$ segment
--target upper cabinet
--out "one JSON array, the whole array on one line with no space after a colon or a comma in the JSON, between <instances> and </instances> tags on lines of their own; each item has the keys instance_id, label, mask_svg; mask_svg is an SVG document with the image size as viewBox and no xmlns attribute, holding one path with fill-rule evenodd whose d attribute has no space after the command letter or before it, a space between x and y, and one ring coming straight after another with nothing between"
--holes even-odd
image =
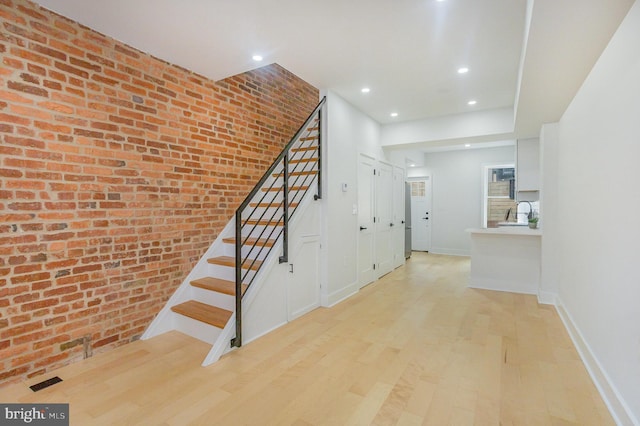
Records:
<instances>
[{"instance_id":1,"label":"upper cabinet","mask_svg":"<svg viewBox=\"0 0 640 426\"><path fill-rule=\"evenodd\" d=\"M537 200L540 187L540 147L538 138L522 139L517 141L517 148L516 181L519 200L526 199L533 197ZM530 194L521 194L521 192L526 192Z\"/></svg>"}]
</instances>

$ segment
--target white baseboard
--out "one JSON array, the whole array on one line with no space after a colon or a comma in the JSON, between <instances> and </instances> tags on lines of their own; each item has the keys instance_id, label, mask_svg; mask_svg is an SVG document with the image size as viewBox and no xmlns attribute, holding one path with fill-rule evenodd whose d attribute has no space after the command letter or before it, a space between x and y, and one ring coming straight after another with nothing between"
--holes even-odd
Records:
<instances>
[{"instance_id":1,"label":"white baseboard","mask_svg":"<svg viewBox=\"0 0 640 426\"><path fill-rule=\"evenodd\" d=\"M349 284L343 288L328 295L322 301L322 307L331 307L356 294L359 290L358 282L354 282Z\"/></svg>"},{"instance_id":2,"label":"white baseboard","mask_svg":"<svg viewBox=\"0 0 640 426\"><path fill-rule=\"evenodd\" d=\"M556 305L557 303L557 294L552 292L540 291L538 293L538 303L543 304L552 305Z\"/></svg>"},{"instance_id":3,"label":"white baseboard","mask_svg":"<svg viewBox=\"0 0 640 426\"><path fill-rule=\"evenodd\" d=\"M467 257L471 255L470 250L452 249L444 248L440 248L434 247L429 250L429 253L435 254L446 255L459 256L463 256Z\"/></svg>"},{"instance_id":4,"label":"white baseboard","mask_svg":"<svg viewBox=\"0 0 640 426\"><path fill-rule=\"evenodd\" d=\"M569 313L565 308L559 295L557 298L556 309L580 356L588 372L609 410L617 425L639 426L640 422L635 417L600 364L596 357Z\"/></svg>"},{"instance_id":5,"label":"white baseboard","mask_svg":"<svg viewBox=\"0 0 640 426\"><path fill-rule=\"evenodd\" d=\"M289 322L287 321L283 321L285 322L281 322L266 330L261 331L260 333L253 336L245 337L243 337L243 340L242 344L244 345L252 342L270 333L287 324Z\"/></svg>"},{"instance_id":6,"label":"white baseboard","mask_svg":"<svg viewBox=\"0 0 640 426\"><path fill-rule=\"evenodd\" d=\"M532 295L537 295L537 289L532 286L521 285L519 286L514 285L513 281L500 280L494 279L477 279L469 280L468 287L477 289L497 291L514 293Z\"/></svg>"}]
</instances>

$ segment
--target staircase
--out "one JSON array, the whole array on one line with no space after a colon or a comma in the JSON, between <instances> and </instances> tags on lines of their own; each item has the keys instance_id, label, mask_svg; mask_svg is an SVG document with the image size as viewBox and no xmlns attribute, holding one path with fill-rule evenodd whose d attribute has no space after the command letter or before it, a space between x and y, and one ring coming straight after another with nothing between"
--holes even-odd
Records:
<instances>
[{"instance_id":1,"label":"staircase","mask_svg":"<svg viewBox=\"0 0 640 426\"><path fill-rule=\"evenodd\" d=\"M230 221L145 332L141 339L147 339L171 330L177 330L211 344L212 348L202 364L207 365L217 361L222 354L242 344L242 321L246 299L256 293L274 265L288 261L288 237L296 212L321 197L321 114L324 98L237 210L234 219Z\"/></svg>"}]
</instances>

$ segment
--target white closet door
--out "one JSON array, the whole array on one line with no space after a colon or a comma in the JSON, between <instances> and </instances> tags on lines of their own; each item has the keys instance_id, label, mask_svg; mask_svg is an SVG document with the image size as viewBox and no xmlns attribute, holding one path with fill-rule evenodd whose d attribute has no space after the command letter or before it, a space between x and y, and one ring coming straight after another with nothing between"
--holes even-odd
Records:
<instances>
[{"instance_id":1,"label":"white closet door","mask_svg":"<svg viewBox=\"0 0 640 426\"><path fill-rule=\"evenodd\" d=\"M377 275L379 277L385 275L393 269L393 236L392 232L393 226L393 168L389 163L380 162L377 170L376 189L376 253Z\"/></svg>"}]
</instances>

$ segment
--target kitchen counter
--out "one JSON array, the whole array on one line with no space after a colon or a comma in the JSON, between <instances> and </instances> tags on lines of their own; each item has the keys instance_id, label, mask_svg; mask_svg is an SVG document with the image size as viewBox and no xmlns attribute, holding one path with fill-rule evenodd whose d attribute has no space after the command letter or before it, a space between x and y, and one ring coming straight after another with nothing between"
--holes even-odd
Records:
<instances>
[{"instance_id":1,"label":"kitchen counter","mask_svg":"<svg viewBox=\"0 0 640 426\"><path fill-rule=\"evenodd\" d=\"M471 238L471 265L469 287L538 295L540 275L541 241L542 231L538 229L530 229L526 226L508 226L496 228L481 228L467 229Z\"/></svg>"},{"instance_id":2,"label":"kitchen counter","mask_svg":"<svg viewBox=\"0 0 640 426\"><path fill-rule=\"evenodd\" d=\"M526 226L503 226L505 227L491 228L472 228L465 230L470 233L483 234L510 235L540 236L542 235L541 229L531 229Z\"/></svg>"}]
</instances>

